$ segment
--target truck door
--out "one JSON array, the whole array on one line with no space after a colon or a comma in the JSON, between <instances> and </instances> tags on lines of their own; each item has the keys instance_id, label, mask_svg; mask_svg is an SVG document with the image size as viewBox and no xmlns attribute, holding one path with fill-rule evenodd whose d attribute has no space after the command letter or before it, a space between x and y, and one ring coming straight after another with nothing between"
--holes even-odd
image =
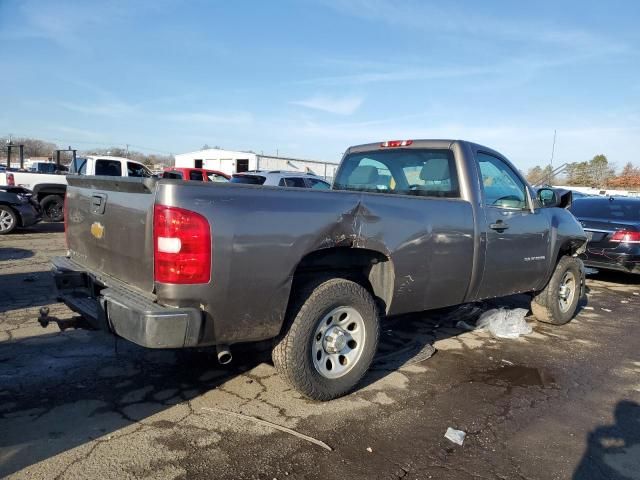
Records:
<instances>
[{"instance_id":1,"label":"truck door","mask_svg":"<svg viewBox=\"0 0 640 480\"><path fill-rule=\"evenodd\" d=\"M488 298L531 290L546 273L548 262L550 223L549 218L541 208L532 213L526 185L509 163L498 157L487 153L478 152L476 156L481 177L485 218L483 231L485 250L484 271L477 298Z\"/></svg>"}]
</instances>

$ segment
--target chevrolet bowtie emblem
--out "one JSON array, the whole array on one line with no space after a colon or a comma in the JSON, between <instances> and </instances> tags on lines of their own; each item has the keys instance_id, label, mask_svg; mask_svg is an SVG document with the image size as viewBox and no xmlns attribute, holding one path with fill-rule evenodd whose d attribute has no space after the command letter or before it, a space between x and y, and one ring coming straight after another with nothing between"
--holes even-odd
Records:
<instances>
[{"instance_id":1,"label":"chevrolet bowtie emblem","mask_svg":"<svg viewBox=\"0 0 640 480\"><path fill-rule=\"evenodd\" d=\"M101 223L97 222L94 222L91 226L90 230L92 235L97 239L101 239L103 237L104 233L104 227Z\"/></svg>"}]
</instances>

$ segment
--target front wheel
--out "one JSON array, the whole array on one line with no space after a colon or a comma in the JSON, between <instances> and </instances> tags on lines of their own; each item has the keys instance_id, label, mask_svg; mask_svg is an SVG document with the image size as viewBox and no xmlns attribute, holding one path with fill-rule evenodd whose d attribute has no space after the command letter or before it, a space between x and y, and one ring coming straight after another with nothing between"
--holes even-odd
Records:
<instances>
[{"instance_id":1,"label":"front wheel","mask_svg":"<svg viewBox=\"0 0 640 480\"><path fill-rule=\"evenodd\" d=\"M16 227L18 223L17 217L14 211L8 206L0 205L0 235L9 233L13 231Z\"/></svg>"},{"instance_id":2,"label":"front wheel","mask_svg":"<svg viewBox=\"0 0 640 480\"><path fill-rule=\"evenodd\" d=\"M379 310L371 294L358 283L340 278L311 282L294 294L287 318L288 329L275 343L272 353L273 362L277 370L292 387L310 399L324 401L340 397L353 389L369 369L377 349L379 333Z\"/></svg>"},{"instance_id":3,"label":"front wheel","mask_svg":"<svg viewBox=\"0 0 640 480\"><path fill-rule=\"evenodd\" d=\"M558 325L562 325L568 322L573 318L579 302L584 280L584 268L581 260L575 257L565 256L559 261L549 282L543 290L535 293L531 305L532 312L538 321Z\"/></svg>"}]
</instances>

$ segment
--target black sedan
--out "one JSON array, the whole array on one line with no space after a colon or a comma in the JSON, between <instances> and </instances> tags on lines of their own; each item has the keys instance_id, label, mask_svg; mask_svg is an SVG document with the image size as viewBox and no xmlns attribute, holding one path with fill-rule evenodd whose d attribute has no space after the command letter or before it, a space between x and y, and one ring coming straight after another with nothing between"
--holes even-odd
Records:
<instances>
[{"instance_id":1,"label":"black sedan","mask_svg":"<svg viewBox=\"0 0 640 480\"><path fill-rule=\"evenodd\" d=\"M0 235L9 233L15 229L21 227L27 227L39 222L42 218L40 206L33 196L31 191L23 187L5 186L0 186Z\"/></svg>"},{"instance_id":2,"label":"black sedan","mask_svg":"<svg viewBox=\"0 0 640 480\"><path fill-rule=\"evenodd\" d=\"M624 197L587 197L574 199L570 209L574 215L581 223L589 239L586 252L581 257L586 265L597 268L616 270L640 274L640 199Z\"/></svg>"}]
</instances>

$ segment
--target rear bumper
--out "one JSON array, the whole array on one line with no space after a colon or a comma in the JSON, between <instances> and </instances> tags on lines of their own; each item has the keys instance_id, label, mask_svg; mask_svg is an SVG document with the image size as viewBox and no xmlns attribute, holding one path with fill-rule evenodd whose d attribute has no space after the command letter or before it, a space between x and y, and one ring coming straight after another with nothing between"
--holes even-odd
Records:
<instances>
[{"instance_id":1,"label":"rear bumper","mask_svg":"<svg viewBox=\"0 0 640 480\"><path fill-rule=\"evenodd\" d=\"M115 279L101 276L97 273L91 272L79 264L65 257L56 257L52 260L54 277L60 300L87 320L94 328L109 331L132 342L147 348L180 348L198 346L203 324L203 314L198 308L176 308L159 305L153 297L140 292Z\"/></svg>"},{"instance_id":2,"label":"rear bumper","mask_svg":"<svg viewBox=\"0 0 640 480\"><path fill-rule=\"evenodd\" d=\"M640 252L635 254L627 253L615 253L608 250L605 255L596 255L592 253L589 253L582 257L584 265L595 268L613 270L636 274L640 274Z\"/></svg>"},{"instance_id":3,"label":"rear bumper","mask_svg":"<svg viewBox=\"0 0 640 480\"><path fill-rule=\"evenodd\" d=\"M26 203L22 204L17 204L12 206L18 213L20 217L21 221L21 227L27 227L33 225L41 221L42 217L41 212L39 208L30 203Z\"/></svg>"}]
</instances>

